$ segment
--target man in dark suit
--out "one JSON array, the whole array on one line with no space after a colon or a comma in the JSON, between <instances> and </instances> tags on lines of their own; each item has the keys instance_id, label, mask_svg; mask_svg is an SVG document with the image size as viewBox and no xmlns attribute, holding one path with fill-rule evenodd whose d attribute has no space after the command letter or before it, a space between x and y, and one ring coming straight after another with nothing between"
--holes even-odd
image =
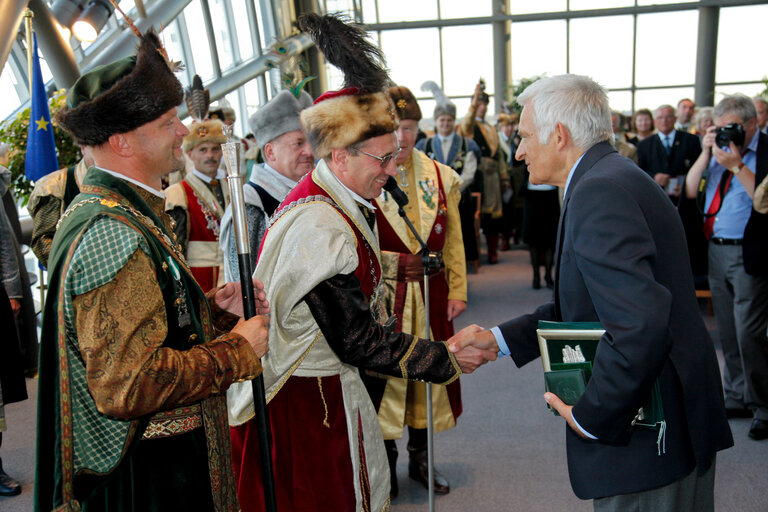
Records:
<instances>
[{"instance_id":1,"label":"man in dark suit","mask_svg":"<svg viewBox=\"0 0 768 512\"><path fill-rule=\"evenodd\" d=\"M722 99L714 109L714 125L704 137L702 154L692 167L686 182L686 193L689 198L696 198L705 217L704 234L708 240L708 275L718 333L725 361L723 376L726 410L729 417L753 417L749 435L754 440L768 439L768 339L766 335L768 324L768 215L753 209L753 192L768 174L768 136L758 131L755 106L748 96L738 94ZM733 122L743 129L744 140L715 143L717 129Z\"/></svg>"},{"instance_id":2,"label":"man in dark suit","mask_svg":"<svg viewBox=\"0 0 768 512\"><path fill-rule=\"evenodd\" d=\"M657 129L657 133L644 139L638 144L637 153L639 167L647 172L665 190L672 201L676 204L687 172L701 152L701 146L698 137L687 132L675 129L675 109L670 105L663 105L655 110L655 125Z\"/></svg>"},{"instance_id":3,"label":"man in dark suit","mask_svg":"<svg viewBox=\"0 0 768 512\"><path fill-rule=\"evenodd\" d=\"M498 347L501 355L510 354L518 367L540 356L536 335L537 321L601 322L605 330L593 362L592 376L576 405L568 406L552 393L545 394L546 401L566 420L568 466L573 491L582 499L594 498L595 511L641 510L639 503L652 504L647 510L676 512L714 510L715 453L734 444L725 414L717 358L696 304L692 276L687 257L682 225L672 204L654 182L629 160L617 154L610 142L612 135L607 92L589 78L569 74L542 79L528 87L517 99L523 106L520 127L521 142L515 157L526 160L532 181L566 187L557 241L557 269L554 300L528 315L515 318L477 336L491 349ZM666 430L635 426L637 414L658 380L664 412Z\"/></svg>"}]
</instances>

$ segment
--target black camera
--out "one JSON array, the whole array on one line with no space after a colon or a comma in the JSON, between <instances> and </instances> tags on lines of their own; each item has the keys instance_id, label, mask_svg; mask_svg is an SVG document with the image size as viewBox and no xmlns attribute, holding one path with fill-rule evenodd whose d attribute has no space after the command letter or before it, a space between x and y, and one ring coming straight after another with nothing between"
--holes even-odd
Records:
<instances>
[{"instance_id":1,"label":"black camera","mask_svg":"<svg viewBox=\"0 0 768 512\"><path fill-rule=\"evenodd\" d=\"M731 141L738 147L744 146L745 138L745 132L741 124L735 123L730 123L722 127L717 128L715 131L716 136L715 141L717 145L722 148L728 148Z\"/></svg>"}]
</instances>

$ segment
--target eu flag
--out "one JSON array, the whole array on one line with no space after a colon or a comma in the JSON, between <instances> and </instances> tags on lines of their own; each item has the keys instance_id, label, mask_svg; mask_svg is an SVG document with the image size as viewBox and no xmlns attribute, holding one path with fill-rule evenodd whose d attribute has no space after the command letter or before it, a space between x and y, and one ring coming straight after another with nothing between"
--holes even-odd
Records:
<instances>
[{"instance_id":1,"label":"eu flag","mask_svg":"<svg viewBox=\"0 0 768 512\"><path fill-rule=\"evenodd\" d=\"M39 61L36 34L34 36L33 73L31 107L25 165L26 177L33 182L58 169L58 165L54 135Z\"/></svg>"}]
</instances>

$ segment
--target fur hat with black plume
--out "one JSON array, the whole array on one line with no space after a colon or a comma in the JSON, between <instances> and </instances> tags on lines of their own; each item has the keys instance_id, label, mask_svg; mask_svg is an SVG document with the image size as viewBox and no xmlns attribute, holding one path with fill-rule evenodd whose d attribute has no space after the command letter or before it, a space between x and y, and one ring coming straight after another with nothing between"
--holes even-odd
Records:
<instances>
[{"instance_id":1,"label":"fur hat with black plume","mask_svg":"<svg viewBox=\"0 0 768 512\"><path fill-rule=\"evenodd\" d=\"M456 105L450 101L438 84L433 81L426 81L421 86L421 90L425 92L431 92L436 102L436 104L433 115L434 120L443 115L447 115L455 119L456 117Z\"/></svg>"},{"instance_id":2,"label":"fur hat with black plume","mask_svg":"<svg viewBox=\"0 0 768 512\"><path fill-rule=\"evenodd\" d=\"M221 144L227 142L227 138L223 132L223 122L217 119L206 119L209 113L210 99L210 95L209 90L204 88L202 81L199 75L194 75L192 86L187 88L185 92L185 99L189 113L193 120L188 127L190 133L185 137L182 145L183 151L188 151L203 143L208 143Z\"/></svg>"},{"instance_id":3,"label":"fur hat with black plume","mask_svg":"<svg viewBox=\"0 0 768 512\"><path fill-rule=\"evenodd\" d=\"M310 35L327 60L341 70L344 75L344 88L339 91L326 92L315 101L313 106L302 111L301 121L316 158L325 158L335 149L345 148L363 140L394 132L397 128L398 122L393 104L385 89L392 84L387 73L384 59L379 49L366 39L365 31L343 16L336 14L323 15L305 14L298 19L299 28Z\"/></svg>"}]
</instances>

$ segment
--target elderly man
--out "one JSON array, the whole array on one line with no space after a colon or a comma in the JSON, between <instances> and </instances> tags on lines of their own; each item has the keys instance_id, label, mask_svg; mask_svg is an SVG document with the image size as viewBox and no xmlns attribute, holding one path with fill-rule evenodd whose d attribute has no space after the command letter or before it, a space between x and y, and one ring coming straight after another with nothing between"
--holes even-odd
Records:
<instances>
[{"instance_id":1,"label":"elderly man","mask_svg":"<svg viewBox=\"0 0 768 512\"><path fill-rule=\"evenodd\" d=\"M35 510L172 510L239 511L231 467L229 435L226 423L225 391L233 382L253 378L262 371L258 358L266 352L267 318L259 315L245 322L237 319L242 310L239 287L231 284L206 296L197 284L178 245L172 241L171 221L164 211L161 176L184 165L180 144L188 132L175 114L182 99L182 87L171 71L158 37L150 32L142 37L137 55L95 68L73 84L57 120L80 145L87 147L95 161L55 235L49 261L50 285L43 326L38 393Z\"/></svg>"},{"instance_id":2,"label":"elderly man","mask_svg":"<svg viewBox=\"0 0 768 512\"><path fill-rule=\"evenodd\" d=\"M674 128L675 116L675 109L669 105L662 105L656 109L654 116L657 133L646 138L639 142L637 148L638 165L650 175L658 185L662 187L673 202L677 204L686 174L701 152L701 144L695 135Z\"/></svg>"},{"instance_id":3,"label":"elderly man","mask_svg":"<svg viewBox=\"0 0 768 512\"><path fill-rule=\"evenodd\" d=\"M765 268L768 257L768 216L753 209L753 194L757 185L764 181L768 172L768 136L758 131L754 103L745 95L733 95L720 100L714 111L715 126L709 128L703 139L703 151L689 173L685 189L689 198L696 198L704 217L704 234L708 240L708 275L718 333L725 361L723 376L726 410L730 417L754 417L748 436L757 440L768 439L768 340L765 335L768 324L768 273ZM727 125L727 132L718 134Z\"/></svg>"},{"instance_id":4,"label":"elderly man","mask_svg":"<svg viewBox=\"0 0 768 512\"><path fill-rule=\"evenodd\" d=\"M332 65L344 64L346 89L326 93L301 113L301 121L319 164L295 186L275 213L264 239L255 274L264 280L273 309L269 356L264 358L264 376L272 433L278 508L282 510L325 511L388 510L390 489L386 455L377 416L359 373L363 369L377 373L447 384L495 353L482 354L474 348L453 358L443 341L428 341L395 330L394 321L384 323L381 288L382 268L372 199L379 196L388 178L396 174L395 160L399 152L395 131L398 125L392 103L384 89L389 79L382 66L379 51L366 40L363 29L348 25L335 16L303 15L298 24L312 35L321 51L329 58L328 46L343 41L349 45L330 53ZM239 472L239 494L244 511L260 510L262 492L256 459L244 456ZM240 385L228 393L231 423L241 424L254 415L251 390ZM255 433L246 428L232 443L243 443L246 453L257 454L259 449ZM458 334L457 339L478 329L473 326Z\"/></svg>"},{"instance_id":5,"label":"elderly man","mask_svg":"<svg viewBox=\"0 0 768 512\"><path fill-rule=\"evenodd\" d=\"M466 268L458 207L461 179L451 168L436 162L413 146L422 112L412 92L406 87L398 86L387 89L400 121L396 132L400 151L394 163L398 166L400 187L409 199L404 211L430 249L441 253L444 266L430 276L430 311L426 312L422 288L424 275L420 245L398 213L399 206L391 195L385 194L374 201L381 252L382 278L387 315L397 319L396 329L418 336L424 336L425 314L429 313L432 335L437 339L447 339L453 335L453 320L465 310L467 297ZM408 426L409 476L428 487L427 447L426 384L395 377L386 378L366 377L365 382L378 413L389 460L391 476L391 496L398 494L396 463L398 453L395 440L401 438L404 426ZM436 433L454 427L462 411L460 386L457 380L446 386L434 386L434 423ZM435 493L446 494L451 490L448 481L435 471Z\"/></svg>"},{"instance_id":6,"label":"elderly man","mask_svg":"<svg viewBox=\"0 0 768 512\"><path fill-rule=\"evenodd\" d=\"M265 163L254 165L250 178L244 189L244 198L252 269L256 266L258 252L268 224L268 219L298 181L314 167L314 161L310 146L300 126L299 113L313 103L308 93L302 91L298 97L285 89L260 108L249 120ZM231 208L227 208L221 223L221 244L224 255L224 269L226 281L239 281L238 258Z\"/></svg>"},{"instance_id":7,"label":"elderly man","mask_svg":"<svg viewBox=\"0 0 768 512\"><path fill-rule=\"evenodd\" d=\"M611 143L612 133L607 91L585 76L562 75L536 81L517 98L523 107L517 158L527 161L531 181L566 187L557 244L557 270L554 301L539 307L534 313L515 318L479 335L503 354L510 354L518 367L540 356L536 332L538 321L601 322L605 331L599 343L585 391L571 407L549 392L545 400L566 420L568 466L573 491L582 499L593 498L595 511L646 510L676 512L714 510L715 453L733 444L724 409L717 358L696 303L692 274L685 253L685 240L678 214L661 189L630 160L620 157ZM637 425L638 410L650 396L654 383L658 383L665 418L653 427Z\"/></svg>"}]
</instances>

